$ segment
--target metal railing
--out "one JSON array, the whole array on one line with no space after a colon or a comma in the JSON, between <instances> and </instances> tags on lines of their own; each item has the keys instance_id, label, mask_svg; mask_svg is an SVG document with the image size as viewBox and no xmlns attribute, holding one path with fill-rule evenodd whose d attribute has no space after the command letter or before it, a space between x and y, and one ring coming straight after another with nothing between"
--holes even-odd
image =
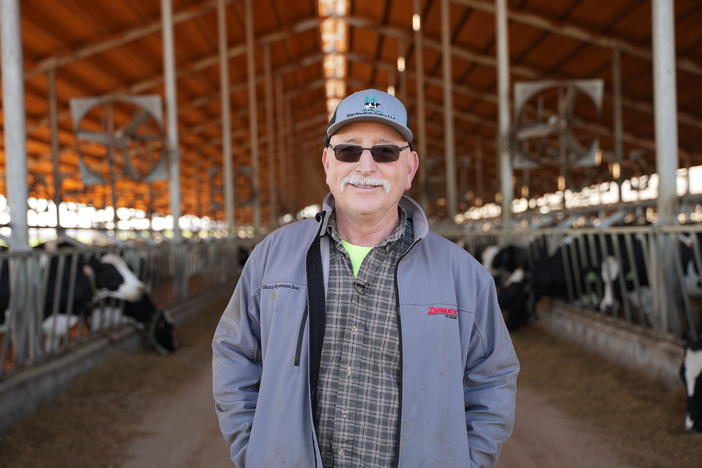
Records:
<instances>
[{"instance_id":1,"label":"metal railing","mask_svg":"<svg viewBox=\"0 0 702 468\"><path fill-rule=\"evenodd\" d=\"M465 230L459 226L451 229L442 229L440 233L460 243L479 260L486 247L492 245L517 245L518 264L529 272L532 283L538 285L543 279L545 261L558 262L563 276L561 298L572 304L641 328L685 338L697 339L702 329L702 226L657 226L568 229L546 229L478 232Z\"/></svg>"},{"instance_id":2,"label":"metal railing","mask_svg":"<svg viewBox=\"0 0 702 468\"><path fill-rule=\"evenodd\" d=\"M129 321L122 313L125 302L110 296L100 297L95 295L95 286L81 269L86 267L86 259L100 258L109 253L119 256L143 283L159 310L165 309L185 299L228 284L233 288L240 268L238 250L240 246L250 249L253 244L253 240L217 239L191 242L144 245L60 249L53 252L38 250L17 253L5 252L0 254L0 355L0 379L11 372L47 361L89 341L95 336L120 326ZM89 310L84 310L86 293L94 297L88 299ZM86 283L93 288L86 292Z\"/></svg>"}]
</instances>

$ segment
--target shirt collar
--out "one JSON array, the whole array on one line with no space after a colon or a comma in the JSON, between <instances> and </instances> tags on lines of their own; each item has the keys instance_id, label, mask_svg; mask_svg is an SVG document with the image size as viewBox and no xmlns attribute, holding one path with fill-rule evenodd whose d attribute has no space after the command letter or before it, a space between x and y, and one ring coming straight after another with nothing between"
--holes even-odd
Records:
<instances>
[{"instance_id":1,"label":"shirt collar","mask_svg":"<svg viewBox=\"0 0 702 468\"><path fill-rule=\"evenodd\" d=\"M388 237L376 245L375 247L389 246L390 247L396 242L402 238L406 231L408 220L407 215L403 207L398 206L399 219L398 223ZM332 211L327 224L327 232L334 241L338 244L340 244L342 240L339 235L337 228L335 211Z\"/></svg>"},{"instance_id":2,"label":"shirt collar","mask_svg":"<svg viewBox=\"0 0 702 468\"><path fill-rule=\"evenodd\" d=\"M403 195L399 202L399 207L405 210L407 216L412 226L412 242L422 239L428 235L429 231L429 224L425 214L417 202L416 202L407 195ZM322 204L322 211L318 214L321 225L319 235L326 235L327 231L327 224L329 219L335 208L335 201L332 193L327 193Z\"/></svg>"}]
</instances>

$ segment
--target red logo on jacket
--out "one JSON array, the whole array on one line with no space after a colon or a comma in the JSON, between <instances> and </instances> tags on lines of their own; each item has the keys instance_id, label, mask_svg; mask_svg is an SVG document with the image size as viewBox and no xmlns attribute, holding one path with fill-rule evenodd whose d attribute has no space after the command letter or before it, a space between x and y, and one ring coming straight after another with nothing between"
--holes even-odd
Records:
<instances>
[{"instance_id":1,"label":"red logo on jacket","mask_svg":"<svg viewBox=\"0 0 702 468\"><path fill-rule=\"evenodd\" d=\"M457 317L457 309L442 307L432 307L430 306L428 310L428 315L443 315L446 317L456 319Z\"/></svg>"}]
</instances>

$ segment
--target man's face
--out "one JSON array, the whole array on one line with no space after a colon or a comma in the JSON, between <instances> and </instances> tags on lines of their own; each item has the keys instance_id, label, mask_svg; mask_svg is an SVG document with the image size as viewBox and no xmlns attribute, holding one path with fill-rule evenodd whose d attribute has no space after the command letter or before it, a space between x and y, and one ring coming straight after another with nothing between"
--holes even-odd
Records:
<instances>
[{"instance_id":1,"label":"man's face","mask_svg":"<svg viewBox=\"0 0 702 468\"><path fill-rule=\"evenodd\" d=\"M410 189L412 181L418 167L418 154L408 148L401 151L399 159L393 162L378 163L373 160L370 150L364 150L358 162L342 162L337 160L331 148L325 148L322 156L322 160L326 174L326 182L335 199L337 209L344 213L357 218L364 217L378 219L384 217L394 217L398 203L405 190ZM407 142L402 136L389 126L374 122L356 122L343 127L331 137L331 146L342 144L353 144L368 148L380 144L392 144L401 147L406 146Z\"/></svg>"}]
</instances>

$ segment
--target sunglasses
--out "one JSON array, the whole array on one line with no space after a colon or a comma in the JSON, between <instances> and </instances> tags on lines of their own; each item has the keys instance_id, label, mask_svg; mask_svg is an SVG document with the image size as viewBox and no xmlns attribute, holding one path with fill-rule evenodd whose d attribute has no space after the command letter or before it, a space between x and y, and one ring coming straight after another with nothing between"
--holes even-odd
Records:
<instances>
[{"instance_id":1,"label":"sunglasses","mask_svg":"<svg viewBox=\"0 0 702 468\"><path fill-rule=\"evenodd\" d=\"M401 151L410 147L409 144L401 147L396 145L386 144L375 145L371 147L363 147L359 145L347 144L340 144L333 146L329 145L329 148L333 150L337 160L343 162L358 162L364 150L370 150L373 160L378 163L385 163L397 161Z\"/></svg>"}]
</instances>

